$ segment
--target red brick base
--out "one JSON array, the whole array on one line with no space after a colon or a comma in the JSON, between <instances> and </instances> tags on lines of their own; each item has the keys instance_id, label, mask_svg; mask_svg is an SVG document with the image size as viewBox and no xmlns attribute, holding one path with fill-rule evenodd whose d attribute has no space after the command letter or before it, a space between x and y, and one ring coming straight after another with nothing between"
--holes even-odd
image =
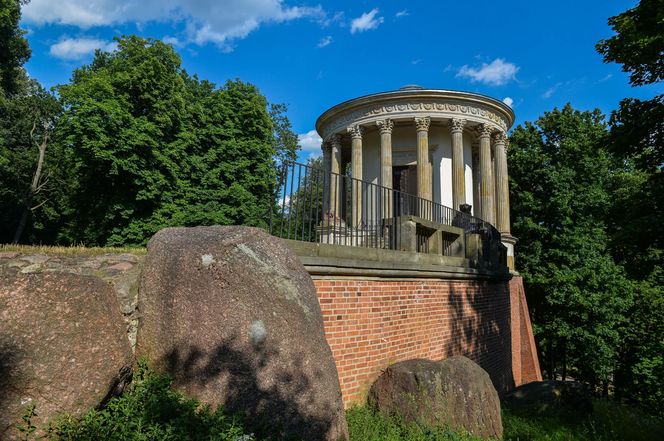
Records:
<instances>
[{"instance_id":1,"label":"red brick base","mask_svg":"<svg viewBox=\"0 0 664 441\"><path fill-rule=\"evenodd\" d=\"M525 378L536 377L539 372L522 285L515 278L510 282L497 282L429 279L394 280L388 279L364 280L356 278L314 279L324 320L325 332L336 362L345 406L363 402L372 383L387 366L396 362L416 358L438 360L455 355L465 355L480 364L489 374L499 392L508 391ZM523 355L524 348L535 355Z\"/></svg>"}]
</instances>

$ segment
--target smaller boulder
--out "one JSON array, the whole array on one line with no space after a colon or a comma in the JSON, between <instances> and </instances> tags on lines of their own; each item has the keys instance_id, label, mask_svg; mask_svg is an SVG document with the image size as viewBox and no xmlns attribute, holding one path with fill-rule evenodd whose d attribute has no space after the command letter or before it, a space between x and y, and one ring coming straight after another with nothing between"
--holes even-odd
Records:
<instances>
[{"instance_id":1,"label":"smaller boulder","mask_svg":"<svg viewBox=\"0 0 664 441\"><path fill-rule=\"evenodd\" d=\"M22 419L29 407L35 406L30 422L37 428L36 436L40 436L49 423L64 413L78 416L98 406L112 395L120 392L130 376L133 357L115 293L109 284L96 277L62 273L37 273L4 277L0 283L0 440L26 439L16 425L25 423Z\"/></svg>"},{"instance_id":2,"label":"smaller boulder","mask_svg":"<svg viewBox=\"0 0 664 441\"><path fill-rule=\"evenodd\" d=\"M431 427L447 427L454 430L464 430L476 436L488 439L500 439L503 432L499 397L487 373L477 364L464 356L456 356L437 362L421 359L415 359L397 363L387 368L371 387L368 398L369 405L384 414L400 416L406 423L413 422Z\"/></svg>"},{"instance_id":3,"label":"smaller boulder","mask_svg":"<svg viewBox=\"0 0 664 441\"><path fill-rule=\"evenodd\" d=\"M591 394L588 388L582 384L574 381L564 381L552 380L550 381L535 381L520 386L505 396L504 401L507 408L518 413L549 414L553 412L566 414L574 416L583 416L592 412L592 405Z\"/></svg>"}]
</instances>

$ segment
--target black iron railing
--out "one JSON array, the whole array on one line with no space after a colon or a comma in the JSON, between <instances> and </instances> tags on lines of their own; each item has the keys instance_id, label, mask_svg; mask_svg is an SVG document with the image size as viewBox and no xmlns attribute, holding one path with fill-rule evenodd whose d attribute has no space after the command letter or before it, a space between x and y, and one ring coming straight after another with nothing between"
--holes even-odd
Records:
<instances>
[{"instance_id":1,"label":"black iron railing","mask_svg":"<svg viewBox=\"0 0 664 441\"><path fill-rule=\"evenodd\" d=\"M272 235L294 240L341 245L434 253L451 256L459 251L452 245L462 239L464 253L470 249L469 239L473 234L476 242L476 264L488 267L504 266L505 258L500 233L490 224L474 216L416 196L348 176L323 171L320 165L306 165L289 161L282 164L273 208L270 214L269 228ZM431 241L435 234L438 242Z\"/></svg>"}]
</instances>

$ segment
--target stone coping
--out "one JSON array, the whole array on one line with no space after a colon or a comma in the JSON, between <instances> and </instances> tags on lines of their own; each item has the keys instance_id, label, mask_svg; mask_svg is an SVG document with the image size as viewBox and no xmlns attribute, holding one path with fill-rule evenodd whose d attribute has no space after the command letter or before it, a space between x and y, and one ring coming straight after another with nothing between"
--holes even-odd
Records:
<instances>
[{"instance_id":1,"label":"stone coping","mask_svg":"<svg viewBox=\"0 0 664 441\"><path fill-rule=\"evenodd\" d=\"M368 248L306 242L291 240L284 240L297 255L312 277L331 276L357 276L403 278L479 279L508 280L511 276L509 272L500 272L481 270L470 267L468 259L456 257L372 248Z\"/></svg>"}]
</instances>

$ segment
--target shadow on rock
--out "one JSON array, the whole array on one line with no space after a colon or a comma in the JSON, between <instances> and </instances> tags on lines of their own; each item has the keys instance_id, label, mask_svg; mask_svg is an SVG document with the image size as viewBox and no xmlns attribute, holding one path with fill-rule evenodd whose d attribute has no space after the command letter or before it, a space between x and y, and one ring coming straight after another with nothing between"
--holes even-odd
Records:
<instances>
[{"instance_id":1,"label":"shadow on rock","mask_svg":"<svg viewBox=\"0 0 664 441\"><path fill-rule=\"evenodd\" d=\"M318 407L315 415L306 407L313 404L310 395L312 382L323 375L320 370L314 369L311 376L304 374L306 370L302 356L292 359L291 369L287 371L273 369L279 351L266 345L257 346L251 355L236 344L237 336L232 336L227 343L217 345L211 352L194 346L183 345L181 349L173 349L164 361L167 371L174 377L174 386L186 394L195 396L208 395L213 390L216 396L208 401L215 401L228 413L240 417L246 429L261 438L274 439L294 439L317 440L325 439L332 429L335 409Z\"/></svg>"}]
</instances>

